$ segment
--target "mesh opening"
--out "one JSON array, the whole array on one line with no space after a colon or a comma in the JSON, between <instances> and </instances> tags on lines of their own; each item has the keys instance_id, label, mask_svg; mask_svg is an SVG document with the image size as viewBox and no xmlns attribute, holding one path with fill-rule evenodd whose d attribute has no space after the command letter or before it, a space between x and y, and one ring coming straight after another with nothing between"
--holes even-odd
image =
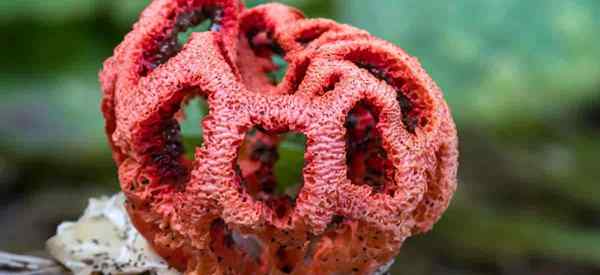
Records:
<instances>
[{"instance_id":1,"label":"mesh opening","mask_svg":"<svg viewBox=\"0 0 600 275\"><path fill-rule=\"evenodd\" d=\"M305 139L304 135L295 133L281 133L265 131L259 127L254 127L247 135L239 151L238 162L241 184L249 194L257 200L265 202L276 214L280 218L284 217L293 208L296 196L302 185L302 171L304 163Z\"/></svg>"},{"instance_id":2,"label":"mesh opening","mask_svg":"<svg viewBox=\"0 0 600 275\"><path fill-rule=\"evenodd\" d=\"M422 102L419 102L419 97L415 91L405 90L405 87L409 86L404 80L391 77L392 71L385 66L386 62L382 60L378 60L378 56L373 53L365 52L358 52L350 55L348 58L354 62L358 67L366 70L376 78L385 82L396 89L397 94L396 98L400 106L402 113L402 121L405 129L409 132L414 134L417 127L425 127L428 122L423 112L425 109Z\"/></svg>"},{"instance_id":3,"label":"mesh opening","mask_svg":"<svg viewBox=\"0 0 600 275\"><path fill-rule=\"evenodd\" d=\"M174 26L154 47L154 49L145 52L143 66L141 73L143 77L160 65L165 63L179 52L184 44L188 41L192 32L215 31L221 30L220 22L222 15L222 9L215 7L201 7L188 12L183 13L177 16L174 20Z\"/></svg>"},{"instance_id":4,"label":"mesh opening","mask_svg":"<svg viewBox=\"0 0 600 275\"><path fill-rule=\"evenodd\" d=\"M195 149L201 146L203 142L203 129L201 123L205 116L208 115L208 105L205 98L201 97L194 97L182 103L181 111L177 115L177 119L179 123L181 131L181 137L183 145L183 153L189 160L194 159Z\"/></svg>"},{"instance_id":5,"label":"mesh opening","mask_svg":"<svg viewBox=\"0 0 600 275\"><path fill-rule=\"evenodd\" d=\"M383 192L393 195L395 191L393 187L385 184L392 178L391 174L393 171L391 161L387 159L387 154L382 145L382 136L376 128L378 121L378 112L367 102L363 100L357 103L353 109L348 114L345 125L347 132L346 136L347 146L347 151L346 160L348 177L353 184L371 186L374 193Z\"/></svg>"},{"instance_id":6,"label":"mesh opening","mask_svg":"<svg viewBox=\"0 0 600 275\"><path fill-rule=\"evenodd\" d=\"M270 71L266 72L273 85L276 85L280 83L283 79L286 73L288 67L288 63L285 61L281 55L273 54L271 58L272 62L274 65L274 69Z\"/></svg>"}]
</instances>

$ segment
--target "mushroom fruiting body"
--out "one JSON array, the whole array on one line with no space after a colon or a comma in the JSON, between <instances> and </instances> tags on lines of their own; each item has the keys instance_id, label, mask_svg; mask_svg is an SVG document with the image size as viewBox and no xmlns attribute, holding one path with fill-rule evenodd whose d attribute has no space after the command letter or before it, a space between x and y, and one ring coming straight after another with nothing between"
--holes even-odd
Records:
<instances>
[{"instance_id":1,"label":"mushroom fruiting body","mask_svg":"<svg viewBox=\"0 0 600 275\"><path fill-rule=\"evenodd\" d=\"M440 90L415 59L396 46L355 28L324 19L305 19L298 10L279 4L269 4L247 9L236 0L155 0L144 11L132 30L105 63L100 78L104 95L102 107L106 122L106 130L118 168L120 184L127 198L127 210L136 228L171 265L190 274L370 274L394 258L406 237L429 230L445 210L456 188L457 136L451 114ZM273 169L281 133L302 133L306 138L302 184L295 198L276 194ZM204 144L196 149L193 161L184 157L179 124L181 108L192 97L204 97L210 110L202 122ZM282 82L274 84L267 74L277 69L272 60L273 55L281 55L289 65ZM181 46L178 34L205 20L212 21L208 31L195 33Z\"/></svg>"}]
</instances>

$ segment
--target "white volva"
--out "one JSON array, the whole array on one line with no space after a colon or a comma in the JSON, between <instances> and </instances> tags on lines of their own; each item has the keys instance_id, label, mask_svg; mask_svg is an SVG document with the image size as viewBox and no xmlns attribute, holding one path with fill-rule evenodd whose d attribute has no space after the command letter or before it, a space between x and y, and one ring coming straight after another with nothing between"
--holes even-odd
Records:
<instances>
[{"instance_id":1,"label":"white volva","mask_svg":"<svg viewBox=\"0 0 600 275\"><path fill-rule=\"evenodd\" d=\"M174 275L179 273L168 267L167 263L150 248L147 242L132 225L124 207L124 195L120 193L111 197L93 198L89 200L89 204L81 218L76 222L64 222L59 225L56 235L47 241L47 248L50 254L68 268L76 275L89 275L95 272L102 272L106 274L139 274L147 271L159 275Z\"/></svg>"}]
</instances>

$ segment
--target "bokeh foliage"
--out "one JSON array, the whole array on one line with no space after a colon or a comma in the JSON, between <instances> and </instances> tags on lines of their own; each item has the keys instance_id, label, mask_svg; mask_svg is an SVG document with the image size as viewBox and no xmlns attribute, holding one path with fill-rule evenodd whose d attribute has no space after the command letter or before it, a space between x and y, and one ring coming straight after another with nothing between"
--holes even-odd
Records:
<instances>
[{"instance_id":1,"label":"bokeh foliage","mask_svg":"<svg viewBox=\"0 0 600 275\"><path fill-rule=\"evenodd\" d=\"M430 234L409 240L394 268L394 274L530 274L537 272L556 274L592 274L600 271L600 175L600 67L597 63L600 58L600 1L590 0L492 0L424 1L402 0L289 0L281 2L301 7L309 17L324 16L355 25L396 43L418 58L444 91L453 111L461 136L460 188L450 210ZM21 251L36 249L60 219L76 216L85 200L84 194L117 189L116 176L102 129L103 123L99 110L100 94L96 77L102 62L126 33L147 1L93 0L0 0L0 31L3 37L0 73L0 203L7 206L0 214L3 226L16 219L13 228L0 229L0 248ZM301 160L292 145L281 152L291 173L298 173ZM72 209L60 205L59 199L68 201ZM268 1L247 1L249 6ZM47 207L48 203L56 204L54 211ZM29 214L29 218L17 218Z\"/></svg>"}]
</instances>

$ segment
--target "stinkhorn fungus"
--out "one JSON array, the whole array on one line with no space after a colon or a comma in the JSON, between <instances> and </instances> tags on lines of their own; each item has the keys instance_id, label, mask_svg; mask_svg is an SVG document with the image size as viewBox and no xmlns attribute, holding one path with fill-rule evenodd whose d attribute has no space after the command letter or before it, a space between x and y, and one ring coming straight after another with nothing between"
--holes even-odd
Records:
<instances>
[{"instance_id":1,"label":"stinkhorn fungus","mask_svg":"<svg viewBox=\"0 0 600 275\"><path fill-rule=\"evenodd\" d=\"M457 134L449 109L440 90L415 59L399 48L364 31L326 19L305 19L300 11L280 4L269 4L247 9L237 0L154 0L105 64L100 76L104 96L102 105L108 137L118 169L120 185L127 198L126 208L135 226L169 264L190 274L370 274L394 258L407 237L429 230L447 207L456 187L457 155ZM295 198L275 192L278 183L273 171L281 136L285 132L302 133L306 138L302 183ZM202 122L203 145L195 149L194 159L185 157L179 124L182 108L193 97L202 97L208 102L209 112ZM267 75L277 69L272 56L281 56L289 65L282 80L277 84ZM181 33L207 20L211 21L208 31L192 33L188 41L182 44L178 38Z\"/></svg>"}]
</instances>

